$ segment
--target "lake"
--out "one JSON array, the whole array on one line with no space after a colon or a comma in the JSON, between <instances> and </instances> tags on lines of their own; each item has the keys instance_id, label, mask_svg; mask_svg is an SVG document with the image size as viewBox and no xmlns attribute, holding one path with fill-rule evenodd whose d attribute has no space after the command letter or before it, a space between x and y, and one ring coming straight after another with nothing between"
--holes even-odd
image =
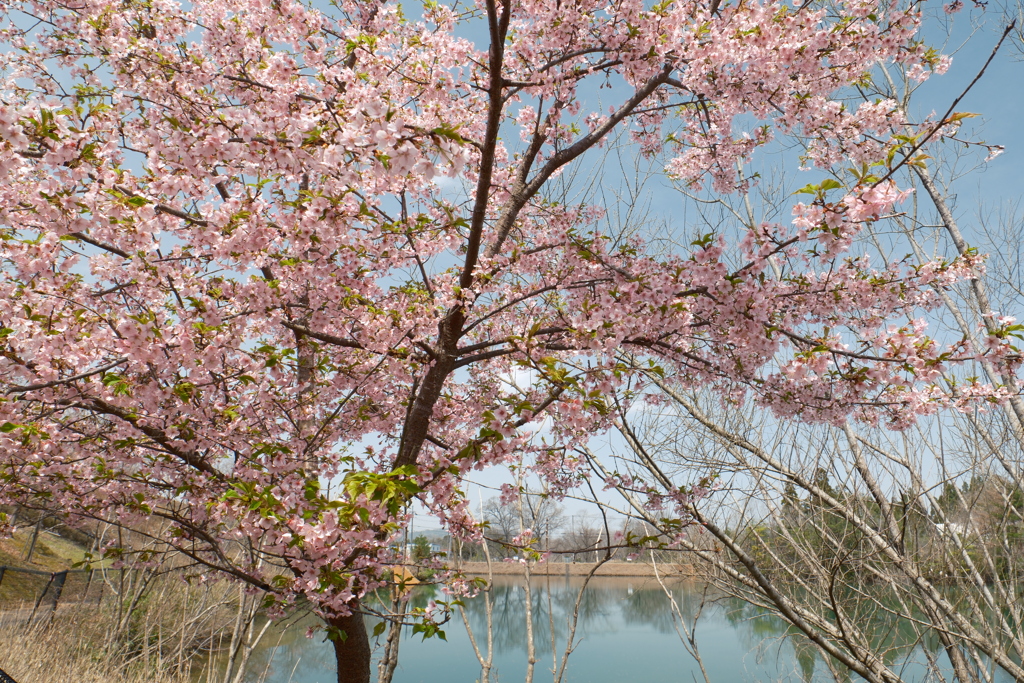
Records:
<instances>
[{"instance_id":1,"label":"lake","mask_svg":"<svg viewBox=\"0 0 1024 683\"><path fill-rule=\"evenodd\" d=\"M666 585L677 607L674 612L669 595L654 578L593 578L581 603L575 648L569 659L565 681L570 683L685 682L704 680L696 660L684 644L686 632L678 628L680 614L691 629L696 616L695 643L711 683L750 681L834 681L826 664L800 636L793 637L785 623L735 599L723 596L697 582L676 582ZM304 633L318 620L309 616L288 621L268 633L250 663L247 683L334 683L333 649L321 632L308 639ZM462 618L457 614L444 628L448 642L435 638L424 640L405 629L394 683L441 683L478 681L481 669ZM552 681L553 649L559 660L566 647L568 624L583 579L534 576L532 594L534 633L537 660L534 682ZM521 577L495 577L491 593L494 657L490 681L524 681L526 667L525 593ZM922 642L908 633L905 642L888 632L886 661L908 682L921 683L937 679L927 674L927 658L946 661L938 643ZM483 595L465 601L465 617L486 657L486 603ZM410 598L412 606L425 606L429 600L444 598L435 588L419 587Z\"/></svg>"}]
</instances>

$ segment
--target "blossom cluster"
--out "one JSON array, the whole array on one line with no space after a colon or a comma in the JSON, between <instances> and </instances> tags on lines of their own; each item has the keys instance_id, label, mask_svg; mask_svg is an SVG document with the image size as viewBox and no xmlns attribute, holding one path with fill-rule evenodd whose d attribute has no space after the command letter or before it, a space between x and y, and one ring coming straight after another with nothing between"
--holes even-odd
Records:
<instances>
[{"instance_id":1,"label":"blossom cluster","mask_svg":"<svg viewBox=\"0 0 1024 683\"><path fill-rule=\"evenodd\" d=\"M600 210L563 203L549 181L622 129L681 181L726 193L742 189L734 170L776 135L802 134L813 166L884 163L904 122L891 101L847 108L834 94L863 80L878 61L898 62L920 74L945 68L914 40L919 13L896 3L850 0L827 12L765 0L740 3L517 0L491 8L489 46L460 38L462 15L434 3L414 22L393 2L338 0L336 17L296 0L83 0L72 5L4 0L0 67L0 500L42 500L75 516L135 524L155 515L170 522L164 541L209 569L269 590L282 610L303 596L326 614L347 614L400 561L393 547L416 498L458 535L479 536L462 484L468 472L529 457L556 492L577 485L585 474L579 447L614 419L607 397L627 379L642 382L646 373L620 362L623 351L690 386L711 386L731 401L751 396L787 418L837 422L875 410L898 428L943 404L1002 398L993 387L967 386L954 397L936 388L942 370L982 352L936 343L917 321L936 302L931 288L956 282L978 266L968 258L951 262L876 264L848 252L862 226L891 212L907 194L890 181L816 187L790 223L752 226L736 246L709 235L687 252L657 256L639 240L614 242L599 232ZM581 91L614 78L619 99L606 111L587 111ZM1008 322L983 352L1016 370ZM525 386L509 385L516 372L531 376Z\"/></svg>"}]
</instances>

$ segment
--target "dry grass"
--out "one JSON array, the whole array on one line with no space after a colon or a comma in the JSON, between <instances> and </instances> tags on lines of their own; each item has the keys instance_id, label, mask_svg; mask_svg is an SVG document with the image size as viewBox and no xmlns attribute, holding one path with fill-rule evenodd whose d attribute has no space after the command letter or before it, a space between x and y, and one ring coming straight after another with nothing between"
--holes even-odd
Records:
<instances>
[{"instance_id":1,"label":"dry grass","mask_svg":"<svg viewBox=\"0 0 1024 683\"><path fill-rule=\"evenodd\" d=\"M131 569L112 568L109 560L91 562L92 572L78 570L67 574L57 612L52 612L54 590L47 590L51 573L66 570L85 559L92 538L115 537L133 551L165 550L144 534L136 535L113 526L98 525L92 535L56 524L52 531L45 516L29 561L25 559L37 522L22 510L21 520L29 525L0 540L0 566L9 567L0 583L0 667L20 683L195 683L189 671L197 666L200 680L210 653L242 641L237 639L255 617L260 600L227 581L200 581L186 559L172 553L156 552L154 562ZM236 668L244 669L244 661L231 660L230 670L217 675L221 681ZM16 569L40 572L33 575Z\"/></svg>"},{"instance_id":2,"label":"dry grass","mask_svg":"<svg viewBox=\"0 0 1024 683\"><path fill-rule=\"evenodd\" d=\"M97 609L76 608L61 611L53 624L46 623L27 626L22 622L11 621L0 626L0 667L19 683L190 683L188 672L174 667L167 667L158 659L126 658L120 644L111 642L107 634L100 632L103 625Z\"/></svg>"},{"instance_id":3,"label":"dry grass","mask_svg":"<svg viewBox=\"0 0 1024 683\"><path fill-rule=\"evenodd\" d=\"M225 637L230 638L237 608L238 587L221 582L189 586L176 572L162 573L131 572L124 578L115 570L103 581L103 601L63 602L54 615L46 604L40 608L33 623L27 623L32 611L32 603L7 602L0 614L0 667L20 683L194 683L190 673L194 663L222 645Z\"/></svg>"}]
</instances>

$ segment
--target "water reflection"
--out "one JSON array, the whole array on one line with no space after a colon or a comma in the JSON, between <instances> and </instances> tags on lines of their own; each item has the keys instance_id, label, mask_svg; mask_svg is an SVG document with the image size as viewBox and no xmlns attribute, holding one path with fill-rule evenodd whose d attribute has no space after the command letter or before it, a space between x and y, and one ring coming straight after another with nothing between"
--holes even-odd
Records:
<instances>
[{"instance_id":1,"label":"water reflection","mask_svg":"<svg viewBox=\"0 0 1024 683\"><path fill-rule=\"evenodd\" d=\"M712 682L743 681L816 681L849 680L843 672L826 662L807 641L795 636L785 623L754 606L708 592L700 584L677 582L668 586L669 595L654 579L595 578L581 600L576 638L579 642L571 655L566 680L572 683L618 683L624 681L703 681L698 665L681 644L670 599L675 601L684 620L691 626L697 613L696 641ZM315 620L309 617L291 621L268 635L251 662L247 683L334 683L333 651L321 634L309 640L304 633ZM457 617L445 627L448 641L423 640L405 632L395 683L445 683L478 680L481 671L461 620ZM534 681L551 681L550 671L564 652L581 579L534 577L531 602L538 661ZM527 642L525 624L526 594L520 577L496 577L491 591L494 661L491 681L521 681L525 677ZM911 631L882 619L871 629L886 660L907 682L927 683L928 662L943 662L945 655L936 639L921 640ZM465 601L465 617L482 650L486 645L486 602L482 596ZM411 599L412 606L423 606L438 595L430 588L419 588Z\"/></svg>"}]
</instances>

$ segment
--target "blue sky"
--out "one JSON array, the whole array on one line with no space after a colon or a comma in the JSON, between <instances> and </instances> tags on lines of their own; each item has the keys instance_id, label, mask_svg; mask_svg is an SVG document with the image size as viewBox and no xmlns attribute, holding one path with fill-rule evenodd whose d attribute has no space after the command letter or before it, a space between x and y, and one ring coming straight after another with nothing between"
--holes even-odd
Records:
<instances>
[{"instance_id":1,"label":"blue sky","mask_svg":"<svg viewBox=\"0 0 1024 683\"><path fill-rule=\"evenodd\" d=\"M979 117L968 121L963 128L963 137L1005 147L1005 152L988 163L983 163L985 153L978 151L968 155L956 168L965 175L955 179L953 204L962 229L970 240L974 236L981 240L974 229L980 215L1013 205L1019 201L1024 180L1024 136L1021 131L1024 120L1024 60L1016 32L1007 39L979 82L973 86L955 110L977 113ZM922 36L928 44L953 57L952 65L945 75L932 77L918 88L912 100L911 115L919 120L931 114L942 115L971 82L989 57L1008 21L1003 13L991 3L985 8L975 8L968 2L968 8L950 18L944 14L939 3L932 3ZM653 179L643 196L650 204L654 218L672 219L685 224L693 209L663 180ZM509 479L507 473L494 469L471 478L476 482L467 486L475 510L478 500L497 495L493 489ZM569 500L565 504L567 514L586 515L595 523L600 517L591 506ZM795 172L795 165L787 165L784 172L786 184L802 185L815 179ZM437 522L420 510L415 524L420 529L437 528ZM601 437L592 445L599 450L608 450L609 437ZM1024 311L1001 311L1023 318ZM670 232L687 226L677 224Z\"/></svg>"}]
</instances>

